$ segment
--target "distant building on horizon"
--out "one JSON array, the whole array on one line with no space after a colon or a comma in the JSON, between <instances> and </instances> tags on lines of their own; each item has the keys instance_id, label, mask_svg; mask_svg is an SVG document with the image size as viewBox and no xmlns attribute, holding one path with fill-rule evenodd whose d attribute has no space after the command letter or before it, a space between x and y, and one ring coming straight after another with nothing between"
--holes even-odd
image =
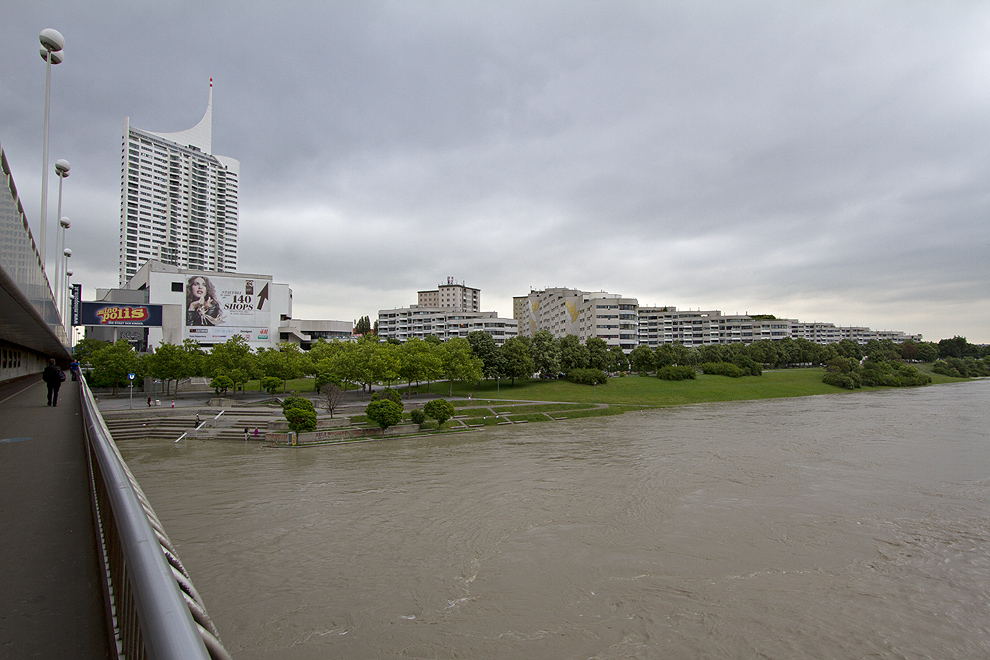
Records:
<instances>
[{"instance_id":1,"label":"distant building on horizon","mask_svg":"<svg viewBox=\"0 0 990 660\"><path fill-rule=\"evenodd\" d=\"M602 338L611 346L618 345L627 353L640 344L655 348L664 344L679 343L689 347L698 347L711 344L750 343L763 340L804 339L821 344L835 343L847 339L863 345L873 339L901 342L908 340L922 341L922 334L911 335L898 331L880 331L858 326L836 326L830 323L803 323L794 319L780 319L766 316L724 315L718 310L679 310L673 306L639 306L637 299L604 292L591 292L552 286L544 290L531 290L528 295L513 297L513 312L519 328L519 335L532 337L538 331L547 330L556 338L575 334L583 344L590 337Z\"/></svg>"},{"instance_id":2,"label":"distant building on horizon","mask_svg":"<svg viewBox=\"0 0 990 660\"><path fill-rule=\"evenodd\" d=\"M463 283L457 284L452 277L447 277L447 284L440 284L436 290L418 291L417 304L408 307L378 310L378 336L384 340L392 339L403 342L413 338L423 339L428 336L434 336L444 341L453 337L466 338L469 333L475 331L487 332L499 347L508 339L518 335L518 325L515 319L500 318L496 312L484 312L480 310L480 289L468 287Z\"/></svg>"},{"instance_id":3,"label":"distant building on horizon","mask_svg":"<svg viewBox=\"0 0 990 660\"><path fill-rule=\"evenodd\" d=\"M201 121L194 128L174 133L158 133L132 127L127 117L123 124L119 261L119 286L123 287L150 258L179 268L221 273L237 271L239 161L232 158L212 154L212 78L207 108Z\"/></svg>"},{"instance_id":4,"label":"distant building on horizon","mask_svg":"<svg viewBox=\"0 0 990 660\"><path fill-rule=\"evenodd\" d=\"M418 305L435 308L469 312L480 312L480 289L468 287L463 283L457 284L453 277L447 277L447 284L439 284L436 290L418 291Z\"/></svg>"}]
</instances>

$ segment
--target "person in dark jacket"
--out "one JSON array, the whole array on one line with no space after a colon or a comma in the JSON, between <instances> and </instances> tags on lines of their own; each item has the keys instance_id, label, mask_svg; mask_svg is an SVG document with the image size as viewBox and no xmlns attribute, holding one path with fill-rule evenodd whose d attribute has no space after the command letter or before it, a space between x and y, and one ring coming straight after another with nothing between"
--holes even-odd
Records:
<instances>
[{"instance_id":1,"label":"person in dark jacket","mask_svg":"<svg viewBox=\"0 0 990 660\"><path fill-rule=\"evenodd\" d=\"M48 365L43 372L43 379L47 386L47 397L49 406L57 406L57 402L59 389L62 383L65 379L65 375L61 368L57 366L54 359L50 359Z\"/></svg>"}]
</instances>

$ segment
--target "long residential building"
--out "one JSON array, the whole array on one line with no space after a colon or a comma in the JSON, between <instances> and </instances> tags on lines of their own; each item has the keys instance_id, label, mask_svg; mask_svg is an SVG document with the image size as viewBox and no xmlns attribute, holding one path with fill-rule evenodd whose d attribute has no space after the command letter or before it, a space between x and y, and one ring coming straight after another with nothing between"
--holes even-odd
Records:
<instances>
[{"instance_id":1,"label":"long residential building","mask_svg":"<svg viewBox=\"0 0 990 660\"><path fill-rule=\"evenodd\" d=\"M435 290L418 292L418 304L407 307L378 310L378 335L382 340L392 339L403 342L413 338L423 339L431 335L445 341L453 337L466 338L471 331L482 331L491 335L499 347L508 339L518 335L518 323L516 319L500 318L497 313L480 311L480 289L468 287L463 283L457 284L451 276Z\"/></svg>"},{"instance_id":2,"label":"long residential building","mask_svg":"<svg viewBox=\"0 0 990 660\"><path fill-rule=\"evenodd\" d=\"M499 318L496 312L468 312L451 309L413 305L409 307L382 310L378 311L378 336L384 340L393 339L403 342L413 338L423 339L431 335L435 336L444 341L454 337L466 338L469 333L475 331L482 331L491 335L497 345L501 346L508 339L518 335L518 324L515 319Z\"/></svg>"},{"instance_id":3,"label":"long residential building","mask_svg":"<svg viewBox=\"0 0 990 660\"><path fill-rule=\"evenodd\" d=\"M533 290L526 296L513 297L514 316L519 323L519 335L530 336L541 330L547 330L556 338L574 334L583 342L592 337L602 338L610 345L618 345L627 353L640 344L653 348L665 344L679 343L695 347L712 344L749 343L759 341L803 338L821 344L835 343L847 339L863 344L873 339L888 339L898 342L908 340L921 341L922 335L909 335L899 331L874 331L867 327L851 326L845 327L821 322L803 323L797 320L745 315L723 315L719 310L680 310L672 306L639 307L637 299L603 292L589 292L564 288L549 288L539 291Z\"/></svg>"},{"instance_id":4,"label":"long residential building","mask_svg":"<svg viewBox=\"0 0 990 660\"><path fill-rule=\"evenodd\" d=\"M206 114L194 128L174 133L158 133L134 128L126 117L123 126L119 260L119 284L122 288L150 258L184 269L224 273L237 271L239 161L212 153L212 79Z\"/></svg>"},{"instance_id":5,"label":"long residential building","mask_svg":"<svg viewBox=\"0 0 990 660\"><path fill-rule=\"evenodd\" d=\"M604 292L586 292L574 289L560 288L549 288L544 290L531 290L528 295L514 298L514 312L521 336L530 336L541 330L548 330L556 339L575 334L582 342L591 337L601 337L611 346L620 346L623 350L630 351L638 345L638 300Z\"/></svg>"}]
</instances>

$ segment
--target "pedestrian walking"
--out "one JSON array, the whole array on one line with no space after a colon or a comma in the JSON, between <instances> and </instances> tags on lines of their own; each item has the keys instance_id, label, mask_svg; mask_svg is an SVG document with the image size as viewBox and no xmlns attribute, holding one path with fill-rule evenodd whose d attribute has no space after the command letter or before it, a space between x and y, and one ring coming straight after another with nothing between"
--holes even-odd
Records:
<instances>
[{"instance_id":1,"label":"pedestrian walking","mask_svg":"<svg viewBox=\"0 0 990 660\"><path fill-rule=\"evenodd\" d=\"M244 440L247 441L249 436L249 429L250 428L246 427L244 429Z\"/></svg>"},{"instance_id":2,"label":"pedestrian walking","mask_svg":"<svg viewBox=\"0 0 990 660\"><path fill-rule=\"evenodd\" d=\"M148 407L151 407L152 405L152 399L150 395L148 395L147 399L147 403Z\"/></svg>"},{"instance_id":3,"label":"pedestrian walking","mask_svg":"<svg viewBox=\"0 0 990 660\"><path fill-rule=\"evenodd\" d=\"M47 386L47 406L57 406L58 394L61 384L65 379L65 375L62 369L57 366L54 359L49 359L49 363L43 371L43 379Z\"/></svg>"},{"instance_id":4,"label":"pedestrian walking","mask_svg":"<svg viewBox=\"0 0 990 660\"><path fill-rule=\"evenodd\" d=\"M194 426L197 427L200 425L200 416L201 415L197 414L195 419L195 423Z\"/></svg>"}]
</instances>

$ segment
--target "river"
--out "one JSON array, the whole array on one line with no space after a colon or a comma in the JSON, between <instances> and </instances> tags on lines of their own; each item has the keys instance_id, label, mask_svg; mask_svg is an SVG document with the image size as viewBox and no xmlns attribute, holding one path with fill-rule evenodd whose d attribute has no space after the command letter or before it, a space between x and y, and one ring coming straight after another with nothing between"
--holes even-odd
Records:
<instances>
[{"instance_id":1,"label":"river","mask_svg":"<svg viewBox=\"0 0 990 660\"><path fill-rule=\"evenodd\" d=\"M161 518L236 660L455 658L485 659L752 658L990 658L990 380L920 388L678 407L604 418L490 428L482 431L318 448L264 449L253 443L127 441L120 449Z\"/></svg>"}]
</instances>

